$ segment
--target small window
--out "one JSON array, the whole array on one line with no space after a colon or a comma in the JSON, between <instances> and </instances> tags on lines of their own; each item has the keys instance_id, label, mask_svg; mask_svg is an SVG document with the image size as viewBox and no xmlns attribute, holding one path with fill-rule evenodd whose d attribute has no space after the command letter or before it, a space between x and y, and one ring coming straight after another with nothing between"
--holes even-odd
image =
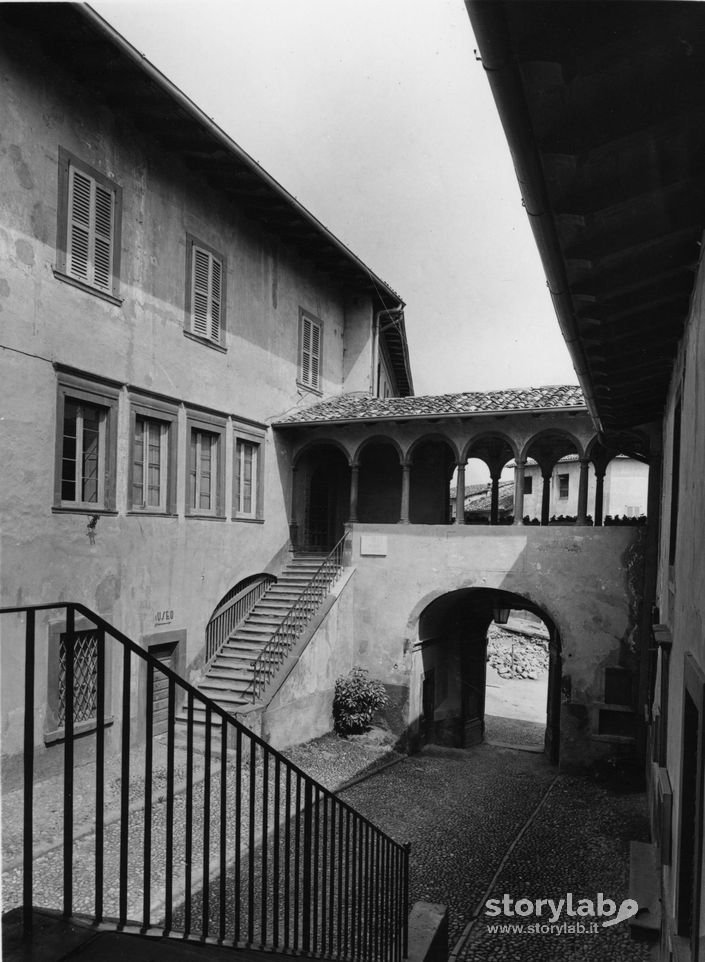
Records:
<instances>
[{"instance_id":1,"label":"small window","mask_svg":"<svg viewBox=\"0 0 705 962\"><path fill-rule=\"evenodd\" d=\"M177 412L176 406L145 396L131 396L131 431L132 445L129 481L129 503L131 511L159 514L175 514L175 503Z\"/></svg>"},{"instance_id":2,"label":"small window","mask_svg":"<svg viewBox=\"0 0 705 962\"><path fill-rule=\"evenodd\" d=\"M88 511L115 510L115 446L118 390L69 375L59 374L57 420L57 458L54 508Z\"/></svg>"},{"instance_id":3,"label":"small window","mask_svg":"<svg viewBox=\"0 0 705 962\"><path fill-rule=\"evenodd\" d=\"M189 414L188 427L188 457L186 510L188 515L206 517L223 517L223 482L224 470L223 459L225 426L223 421L195 419Z\"/></svg>"},{"instance_id":4,"label":"small window","mask_svg":"<svg viewBox=\"0 0 705 962\"><path fill-rule=\"evenodd\" d=\"M234 454L232 518L251 521L263 521L263 499L265 426L233 419L234 439Z\"/></svg>"},{"instance_id":5,"label":"small window","mask_svg":"<svg viewBox=\"0 0 705 962\"><path fill-rule=\"evenodd\" d=\"M526 495L531 495L533 492L533 476L524 476L524 484L523 493Z\"/></svg>"},{"instance_id":6,"label":"small window","mask_svg":"<svg viewBox=\"0 0 705 962\"><path fill-rule=\"evenodd\" d=\"M559 495L558 495L560 499L567 499L569 496L569 474L558 474Z\"/></svg>"},{"instance_id":7,"label":"small window","mask_svg":"<svg viewBox=\"0 0 705 962\"><path fill-rule=\"evenodd\" d=\"M299 329L299 384L304 387L319 392L321 379L322 335L323 330L321 321L311 315L301 311Z\"/></svg>"},{"instance_id":8,"label":"small window","mask_svg":"<svg viewBox=\"0 0 705 962\"><path fill-rule=\"evenodd\" d=\"M258 461L259 444L237 438L236 445L236 463L237 491L236 514L243 517L254 517L256 513Z\"/></svg>"},{"instance_id":9,"label":"small window","mask_svg":"<svg viewBox=\"0 0 705 962\"><path fill-rule=\"evenodd\" d=\"M224 347L225 313L225 283L226 277L225 260L222 255L187 234L187 305L186 332L213 345Z\"/></svg>"},{"instance_id":10,"label":"small window","mask_svg":"<svg viewBox=\"0 0 705 962\"><path fill-rule=\"evenodd\" d=\"M194 429L191 434L190 469L190 507L200 513L214 513L216 508L217 486L218 451L218 436L210 432Z\"/></svg>"},{"instance_id":11,"label":"small window","mask_svg":"<svg viewBox=\"0 0 705 962\"><path fill-rule=\"evenodd\" d=\"M60 148L59 156L58 245L56 276L95 293L99 293L111 299L116 298L119 292L119 263L120 247L121 191L116 184L66 151Z\"/></svg>"}]
</instances>

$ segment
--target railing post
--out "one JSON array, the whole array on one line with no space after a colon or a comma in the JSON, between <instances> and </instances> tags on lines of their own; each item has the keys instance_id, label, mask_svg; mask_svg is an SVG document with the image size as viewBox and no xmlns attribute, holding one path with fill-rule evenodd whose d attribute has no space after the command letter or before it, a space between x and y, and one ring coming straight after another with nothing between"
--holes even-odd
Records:
<instances>
[{"instance_id":1,"label":"railing post","mask_svg":"<svg viewBox=\"0 0 705 962\"><path fill-rule=\"evenodd\" d=\"M303 836L303 881L302 902L303 906L302 949L305 952L310 950L311 940L311 882L312 868L311 864L312 850L312 782L307 777L304 787Z\"/></svg>"},{"instance_id":2,"label":"railing post","mask_svg":"<svg viewBox=\"0 0 705 962\"><path fill-rule=\"evenodd\" d=\"M65 917L72 916L73 878L73 778L74 756L74 668L75 642L75 620L73 607L68 604L66 611L65 655L66 660L65 671L64 754L64 818L63 841L63 912Z\"/></svg>"},{"instance_id":3,"label":"railing post","mask_svg":"<svg viewBox=\"0 0 705 962\"><path fill-rule=\"evenodd\" d=\"M410 843L404 843L403 854L403 893L402 916L402 944L403 958L408 958L408 926L409 904L409 865Z\"/></svg>"},{"instance_id":4,"label":"railing post","mask_svg":"<svg viewBox=\"0 0 705 962\"><path fill-rule=\"evenodd\" d=\"M29 609L26 613L25 638L25 706L24 729L24 801L23 874L23 928L25 936L29 936L33 926L33 826L34 712L35 648L35 612Z\"/></svg>"}]
</instances>

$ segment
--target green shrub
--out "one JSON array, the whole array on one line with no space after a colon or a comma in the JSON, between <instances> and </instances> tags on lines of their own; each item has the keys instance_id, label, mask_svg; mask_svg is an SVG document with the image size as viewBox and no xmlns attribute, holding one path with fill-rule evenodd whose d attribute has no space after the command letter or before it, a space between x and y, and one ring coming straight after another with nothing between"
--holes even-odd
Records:
<instances>
[{"instance_id":1,"label":"green shrub","mask_svg":"<svg viewBox=\"0 0 705 962\"><path fill-rule=\"evenodd\" d=\"M347 676L341 676L336 680L333 704L334 729L337 733L344 736L349 734L360 733L368 729L375 712L388 704L388 697L382 681L367 678L367 670L355 666Z\"/></svg>"}]
</instances>

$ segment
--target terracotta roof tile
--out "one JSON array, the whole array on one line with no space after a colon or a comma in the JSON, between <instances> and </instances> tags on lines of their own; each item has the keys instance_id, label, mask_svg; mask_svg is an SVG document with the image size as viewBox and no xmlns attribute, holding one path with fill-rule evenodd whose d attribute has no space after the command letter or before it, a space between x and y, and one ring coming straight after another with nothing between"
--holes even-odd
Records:
<instances>
[{"instance_id":1,"label":"terracotta roof tile","mask_svg":"<svg viewBox=\"0 0 705 962\"><path fill-rule=\"evenodd\" d=\"M355 394L343 395L320 402L306 409L292 411L273 422L277 425L286 425L357 420L449 416L559 409L586 410L582 389L575 385L554 385L534 388L515 389L384 399Z\"/></svg>"}]
</instances>

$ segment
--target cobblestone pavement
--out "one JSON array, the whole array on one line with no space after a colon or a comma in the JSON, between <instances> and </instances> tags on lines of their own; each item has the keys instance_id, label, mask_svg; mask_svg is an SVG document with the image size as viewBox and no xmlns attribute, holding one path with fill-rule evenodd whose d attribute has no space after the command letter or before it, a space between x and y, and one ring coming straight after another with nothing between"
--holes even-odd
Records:
<instances>
[{"instance_id":1,"label":"cobblestone pavement","mask_svg":"<svg viewBox=\"0 0 705 962\"><path fill-rule=\"evenodd\" d=\"M627 923L599 930L598 934L491 934L483 911L488 897L563 898L571 891L576 904L579 898L596 899L598 891L619 903L627 897L629 840L648 838L644 796L617 794L585 777L558 776L542 755L482 745L468 752L430 748L374 778L344 793L344 797L399 840L411 842L411 899L443 903L449 906L450 945L457 960L480 960L628 962L649 959L648 946L630 940ZM544 797L544 804L503 865L505 855Z\"/></svg>"},{"instance_id":2,"label":"cobblestone pavement","mask_svg":"<svg viewBox=\"0 0 705 962\"><path fill-rule=\"evenodd\" d=\"M648 837L643 795L619 795L587 778L559 776L542 755L482 745L466 752L432 747L342 791L340 796L400 842L411 842L411 899L445 903L449 907L450 943L459 962L488 959L529 960L594 960L598 962L637 962L650 956L643 945L630 941L626 922L593 934L530 935L525 932L493 935L488 928L483 905L488 897L539 898L596 898L598 891L619 903L626 895L628 842ZM379 747L373 753L328 736L297 753L297 763L338 784L381 760ZM58 906L61 878L61 849L56 849L37 860L35 903ZM18 903L20 874L15 870L3 874L4 910ZM90 836L74 850L79 861L85 859L88 878L92 851ZM185 814L183 804L175 805L174 832L183 835ZM136 862L130 892L139 904L141 876ZM139 813L135 813L135 849L139 849ZM108 847L113 848L116 840L108 832ZM48 821L57 828L53 814ZM41 797L51 799L49 790Z\"/></svg>"},{"instance_id":3,"label":"cobblestone pavement","mask_svg":"<svg viewBox=\"0 0 705 962\"><path fill-rule=\"evenodd\" d=\"M507 718L496 715L485 715L485 739L491 743L502 743L506 745L519 746L535 749L543 749L545 737L545 723L541 723L513 718Z\"/></svg>"}]
</instances>

